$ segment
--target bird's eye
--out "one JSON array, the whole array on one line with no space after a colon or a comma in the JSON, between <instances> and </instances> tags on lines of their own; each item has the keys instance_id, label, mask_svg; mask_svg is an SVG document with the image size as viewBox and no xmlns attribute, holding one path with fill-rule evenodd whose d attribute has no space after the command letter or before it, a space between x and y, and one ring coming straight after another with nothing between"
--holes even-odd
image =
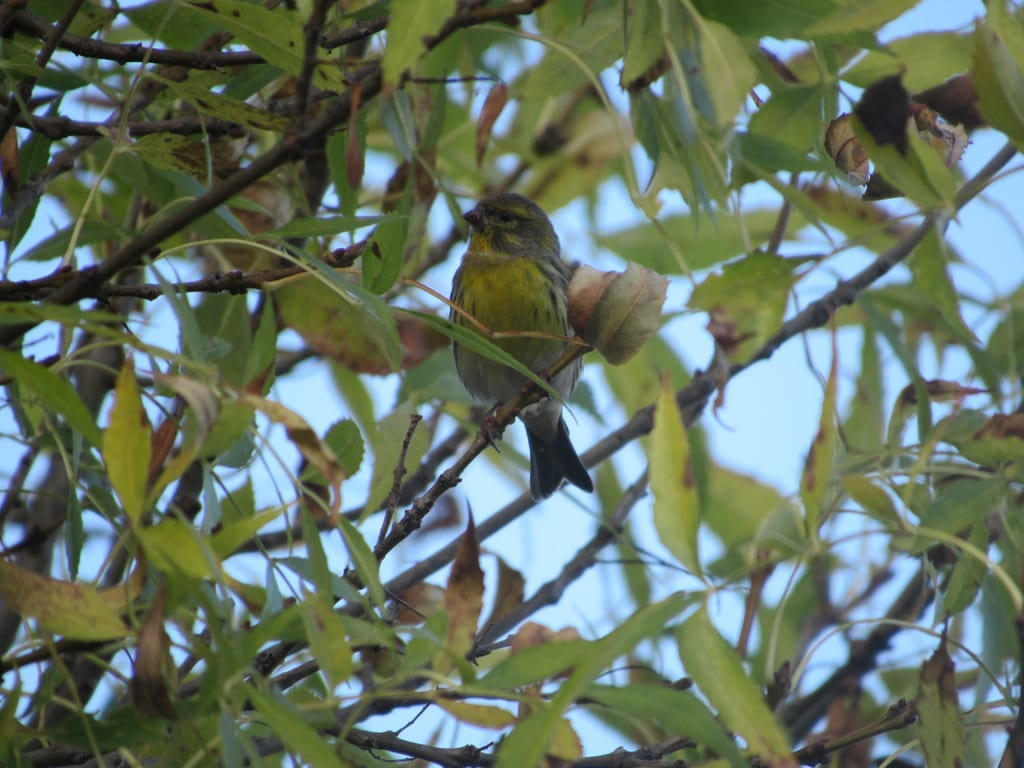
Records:
<instances>
[{"instance_id":1,"label":"bird's eye","mask_svg":"<svg viewBox=\"0 0 1024 768\"><path fill-rule=\"evenodd\" d=\"M507 224L511 223L515 220L515 216L511 212L507 211L501 211L497 213L497 218L499 222L503 224Z\"/></svg>"}]
</instances>

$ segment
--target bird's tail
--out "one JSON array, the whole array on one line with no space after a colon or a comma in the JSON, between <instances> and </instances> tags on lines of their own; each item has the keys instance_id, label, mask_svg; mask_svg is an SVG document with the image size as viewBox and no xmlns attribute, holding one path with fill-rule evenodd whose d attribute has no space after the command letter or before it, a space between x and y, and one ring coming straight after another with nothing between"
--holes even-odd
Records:
<instances>
[{"instance_id":1,"label":"bird's tail","mask_svg":"<svg viewBox=\"0 0 1024 768\"><path fill-rule=\"evenodd\" d=\"M593 492L593 483L587 471L572 445L567 426L560 415L554 441L546 442L527 425L527 433L530 450L531 464L531 494L534 500L548 497L558 489L563 479L588 492Z\"/></svg>"}]
</instances>

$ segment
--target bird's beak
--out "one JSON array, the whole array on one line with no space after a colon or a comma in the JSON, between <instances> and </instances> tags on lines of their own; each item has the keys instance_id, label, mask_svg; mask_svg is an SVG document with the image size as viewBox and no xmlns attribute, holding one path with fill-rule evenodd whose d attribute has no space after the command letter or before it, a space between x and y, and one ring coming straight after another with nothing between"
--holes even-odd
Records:
<instances>
[{"instance_id":1,"label":"bird's beak","mask_svg":"<svg viewBox=\"0 0 1024 768\"><path fill-rule=\"evenodd\" d=\"M479 229L482 221L482 215L477 207L476 207L463 215L464 220L468 223L475 229Z\"/></svg>"}]
</instances>

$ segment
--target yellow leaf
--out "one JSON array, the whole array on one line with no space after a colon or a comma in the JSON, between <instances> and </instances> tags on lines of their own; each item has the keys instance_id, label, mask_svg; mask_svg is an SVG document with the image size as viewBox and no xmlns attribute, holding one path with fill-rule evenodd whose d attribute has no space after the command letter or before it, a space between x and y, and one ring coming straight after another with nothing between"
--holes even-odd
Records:
<instances>
[{"instance_id":1,"label":"yellow leaf","mask_svg":"<svg viewBox=\"0 0 1024 768\"><path fill-rule=\"evenodd\" d=\"M649 450L650 482L654 500L654 523L661 541L684 566L694 574L701 573L698 553L697 532L700 520L699 499L693 476L692 458L686 431L675 399L670 380L665 379L657 404Z\"/></svg>"},{"instance_id":2,"label":"yellow leaf","mask_svg":"<svg viewBox=\"0 0 1024 768\"><path fill-rule=\"evenodd\" d=\"M72 640L99 641L127 637L131 632L121 617L121 610L112 604L93 585L65 582L40 575L4 560L0 560L0 594L9 609L23 616L35 619L44 629Z\"/></svg>"},{"instance_id":3,"label":"yellow leaf","mask_svg":"<svg viewBox=\"0 0 1024 768\"><path fill-rule=\"evenodd\" d=\"M121 501L125 515L133 526L137 524L144 512L151 451L151 431L147 416L143 408L133 365L129 358L124 364L116 382L113 405L108 426L103 434L102 449L110 480Z\"/></svg>"},{"instance_id":4,"label":"yellow leaf","mask_svg":"<svg viewBox=\"0 0 1024 768\"><path fill-rule=\"evenodd\" d=\"M804 506L808 533L813 537L819 529L824 517L824 508L830 479L832 475L838 435L836 420L837 357L833 348L833 360L825 389L818 429L806 458L800 488L800 496Z\"/></svg>"},{"instance_id":5,"label":"yellow leaf","mask_svg":"<svg viewBox=\"0 0 1024 768\"><path fill-rule=\"evenodd\" d=\"M448 649L458 657L464 656L472 649L482 608L483 586L483 573L479 563L479 548L472 516L470 516L466 529L461 538L445 591L444 604L449 617L447 643Z\"/></svg>"}]
</instances>

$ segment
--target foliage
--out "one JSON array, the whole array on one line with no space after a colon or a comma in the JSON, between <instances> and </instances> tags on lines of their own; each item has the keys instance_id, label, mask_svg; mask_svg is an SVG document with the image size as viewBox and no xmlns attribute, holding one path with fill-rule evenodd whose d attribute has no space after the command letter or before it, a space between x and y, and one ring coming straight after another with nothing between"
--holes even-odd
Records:
<instances>
[{"instance_id":1,"label":"foliage","mask_svg":"<svg viewBox=\"0 0 1024 768\"><path fill-rule=\"evenodd\" d=\"M744 764L811 765L838 752L853 767L902 751L905 765L1024 763L1021 485L1024 437L1020 379L1022 288L998 274L992 297L966 293L959 278L984 260L985 232L958 250L946 235L961 209L999 201L999 174L1024 145L1024 20L1019 9L994 0L972 27L883 39L881 30L917 2L645 0L381 0L66 2L0 4L4 266L0 289L0 370L3 383L0 762L6 765L378 765L405 757L445 766ZM502 502L502 489L523 487L523 460L511 436L497 456L486 450L524 404L545 394L544 376L484 420L459 386L447 348L452 337L500 360L500 348L448 320L444 302L469 200L513 188L594 238L562 237L569 258L649 268L672 279L669 309L654 323L664 286L639 283L635 267L608 294L646 307L641 330L661 329L642 349L608 340L628 314L617 305L591 322L600 352L589 352L574 434L600 436L583 456L596 477L596 495L556 494L535 526L549 582L490 540L534 506L527 492ZM799 440L799 480L740 472L715 450L708 431L776 352L804 344L825 354L816 399L784 402L788 420L814 422L811 435L777 435L778 454ZM690 373L682 330L706 315L706 370ZM1009 142L984 158L966 134Z\"/></svg>"}]
</instances>

